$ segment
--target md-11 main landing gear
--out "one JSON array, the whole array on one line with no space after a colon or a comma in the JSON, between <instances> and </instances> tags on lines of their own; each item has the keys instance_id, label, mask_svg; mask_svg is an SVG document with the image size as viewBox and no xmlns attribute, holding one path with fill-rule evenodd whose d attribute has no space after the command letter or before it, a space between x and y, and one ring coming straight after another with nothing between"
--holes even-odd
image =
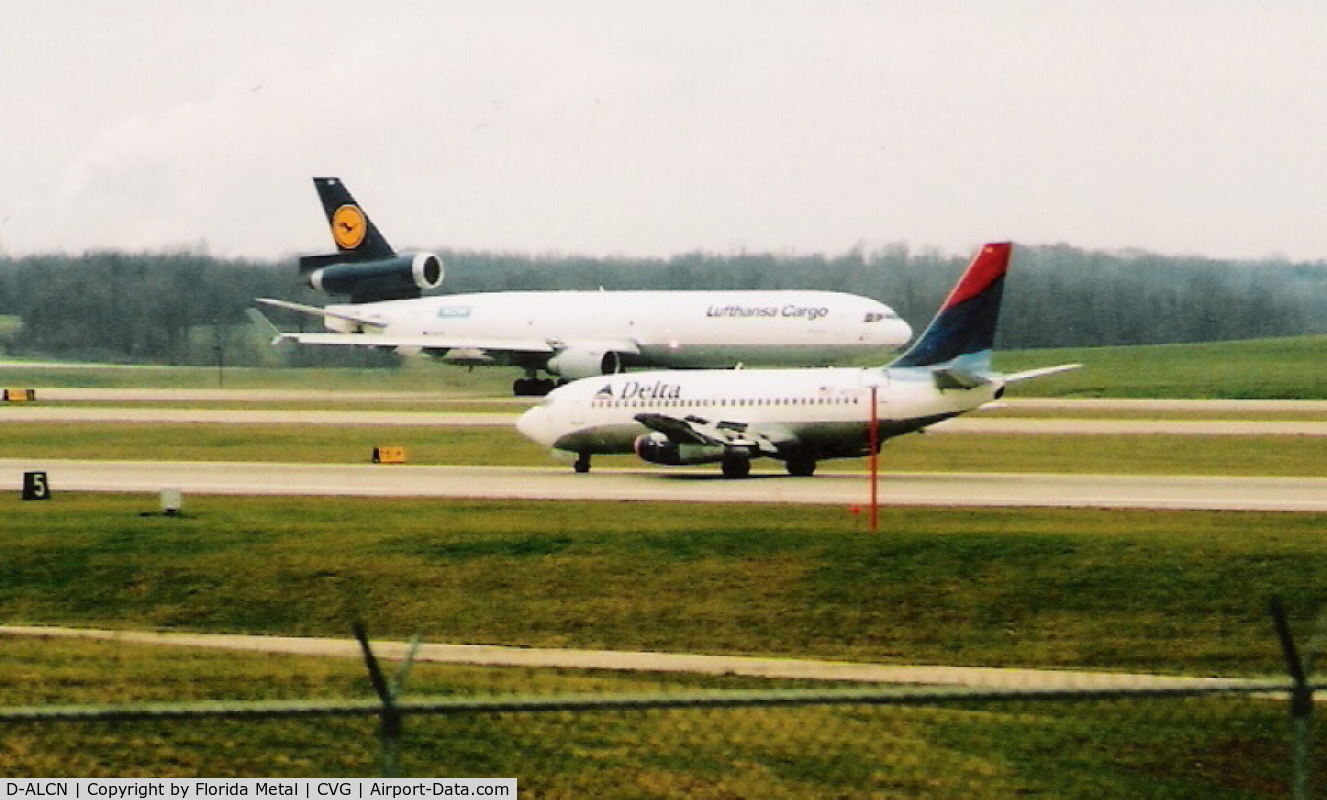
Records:
<instances>
[{"instance_id":1,"label":"md-11 main landing gear","mask_svg":"<svg viewBox=\"0 0 1327 800\"><path fill-rule=\"evenodd\" d=\"M591 457L589 453L579 453L574 464L574 471L579 474L584 474L589 472L591 467Z\"/></svg>"},{"instance_id":2,"label":"md-11 main landing gear","mask_svg":"<svg viewBox=\"0 0 1327 800\"><path fill-rule=\"evenodd\" d=\"M515 396L541 397L547 395L555 388L563 386L570 382L566 377L555 380L551 378L540 378L532 376L517 379L513 382L512 391Z\"/></svg>"},{"instance_id":3,"label":"md-11 main landing gear","mask_svg":"<svg viewBox=\"0 0 1327 800\"><path fill-rule=\"evenodd\" d=\"M532 377L517 378L513 383L512 388L513 395L519 397L539 397L547 395L556 385L553 379L543 379Z\"/></svg>"}]
</instances>

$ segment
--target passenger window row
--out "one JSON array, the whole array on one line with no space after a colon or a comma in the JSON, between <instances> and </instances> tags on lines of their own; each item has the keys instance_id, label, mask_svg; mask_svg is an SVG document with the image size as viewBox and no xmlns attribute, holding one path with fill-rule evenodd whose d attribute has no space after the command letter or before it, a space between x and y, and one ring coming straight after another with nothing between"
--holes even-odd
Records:
<instances>
[{"instance_id":1,"label":"passenger window row","mask_svg":"<svg viewBox=\"0 0 1327 800\"><path fill-rule=\"evenodd\" d=\"M603 408L699 408L722 407L788 406L858 405L862 401L856 396L843 397L811 398L691 400L669 399L597 400L593 401L593 406Z\"/></svg>"}]
</instances>

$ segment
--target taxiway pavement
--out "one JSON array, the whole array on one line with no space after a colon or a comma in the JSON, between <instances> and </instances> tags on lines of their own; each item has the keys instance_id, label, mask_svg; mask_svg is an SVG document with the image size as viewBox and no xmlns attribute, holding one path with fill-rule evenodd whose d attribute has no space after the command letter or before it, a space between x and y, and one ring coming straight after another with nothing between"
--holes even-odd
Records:
<instances>
[{"instance_id":1,"label":"taxiway pavement","mask_svg":"<svg viewBox=\"0 0 1327 800\"><path fill-rule=\"evenodd\" d=\"M271 410L138 407L18 406L0 408L0 424L82 423L306 425L369 426L471 426L514 427L517 413L450 411L378 411L311 409ZM929 427L929 434L1079 435L1327 436L1327 422L1306 420L1275 421L1207 420L1164 420L985 417L979 414L956 418Z\"/></svg>"},{"instance_id":2,"label":"taxiway pavement","mask_svg":"<svg viewBox=\"0 0 1327 800\"><path fill-rule=\"evenodd\" d=\"M1231 678L1201 678L1077 671L929 666L903 666L804 659L704 655L676 653L533 648L480 645L421 644L414 656L415 661L505 667L612 670L734 675L767 678L1034 690L1130 690L1236 687L1249 682ZM28 636L90 639L138 644L212 648L322 657L363 658L358 642L348 639L108 630L34 626L0 626L0 636ZM372 642L374 654L387 659L405 659L410 647L406 642Z\"/></svg>"}]
</instances>

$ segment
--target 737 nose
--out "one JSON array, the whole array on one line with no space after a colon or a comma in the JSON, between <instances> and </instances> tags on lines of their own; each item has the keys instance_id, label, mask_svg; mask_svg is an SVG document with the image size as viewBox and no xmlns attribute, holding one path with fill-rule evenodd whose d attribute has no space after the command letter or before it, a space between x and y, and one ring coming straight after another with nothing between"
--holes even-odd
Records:
<instances>
[{"instance_id":1,"label":"737 nose","mask_svg":"<svg viewBox=\"0 0 1327 800\"><path fill-rule=\"evenodd\" d=\"M541 406L535 406L523 413L516 421L517 430L526 437L543 445L551 447L554 439L549 411Z\"/></svg>"}]
</instances>

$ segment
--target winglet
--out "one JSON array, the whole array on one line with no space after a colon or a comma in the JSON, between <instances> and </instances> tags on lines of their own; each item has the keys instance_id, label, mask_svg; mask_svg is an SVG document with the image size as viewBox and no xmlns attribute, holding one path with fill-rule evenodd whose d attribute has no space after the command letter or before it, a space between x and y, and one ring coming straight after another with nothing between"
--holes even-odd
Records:
<instances>
[{"instance_id":1,"label":"winglet","mask_svg":"<svg viewBox=\"0 0 1327 800\"><path fill-rule=\"evenodd\" d=\"M283 340L283 332L278 329L262 312L255 308L251 307L246 310L246 314L258 330L266 337L270 337L270 344L275 345Z\"/></svg>"}]
</instances>

